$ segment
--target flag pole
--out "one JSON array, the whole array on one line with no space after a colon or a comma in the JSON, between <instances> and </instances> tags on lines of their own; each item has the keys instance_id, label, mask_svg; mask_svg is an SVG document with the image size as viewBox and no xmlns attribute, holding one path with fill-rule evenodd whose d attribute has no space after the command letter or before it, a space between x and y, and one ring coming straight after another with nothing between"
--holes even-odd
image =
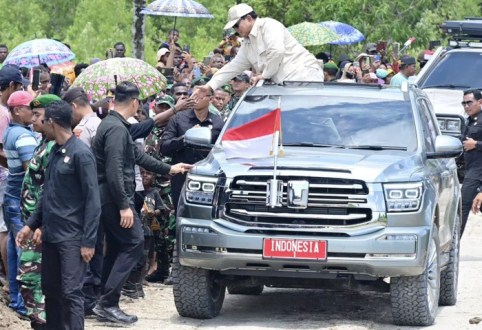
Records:
<instances>
[{"instance_id":1,"label":"flag pole","mask_svg":"<svg viewBox=\"0 0 482 330\"><path fill-rule=\"evenodd\" d=\"M277 166L279 151L280 134L281 126L279 130L274 131L273 151L274 155L273 174L273 179L268 180L267 185L267 205L273 208L282 206L283 190L283 183L281 180L277 180ZM281 110L281 97L279 97L278 102L278 109Z\"/></svg>"}]
</instances>

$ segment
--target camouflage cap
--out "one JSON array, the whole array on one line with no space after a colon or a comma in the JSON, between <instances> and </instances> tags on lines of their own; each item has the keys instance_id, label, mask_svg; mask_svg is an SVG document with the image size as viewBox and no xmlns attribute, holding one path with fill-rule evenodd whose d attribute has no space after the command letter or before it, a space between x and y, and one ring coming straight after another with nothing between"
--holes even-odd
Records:
<instances>
[{"instance_id":1,"label":"camouflage cap","mask_svg":"<svg viewBox=\"0 0 482 330\"><path fill-rule=\"evenodd\" d=\"M60 101L61 99L57 95L49 94L45 94L36 98L30 102L30 107L31 109L40 108L45 108L50 104L56 101Z\"/></svg>"},{"instance_id":2,"label":"camouflage cap","mask_svg":"<svg viewBox=\"0 0 482 330\"><path fill-rule=\"evenodd\" d=\"M165 95L162 97L157 97L155 100L155 104L157 105L166 104L170 106L170 107L174 107L174 99L169 95Z\"/></svg>"}]
</instances>

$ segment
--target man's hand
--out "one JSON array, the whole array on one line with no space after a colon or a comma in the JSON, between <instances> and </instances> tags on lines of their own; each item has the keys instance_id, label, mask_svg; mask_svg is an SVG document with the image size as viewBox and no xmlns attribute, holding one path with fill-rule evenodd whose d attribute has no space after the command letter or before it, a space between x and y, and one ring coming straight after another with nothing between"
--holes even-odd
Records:
<instances>
[{"instance_id":1,"label":"man's hand","mask_svg":"<svg viewBox=\"0 0 482 330\"><path fill-rule=\"evenodd\" d=\"M132 210L129 208L125 209L120 210L120 215L121 219L120 224L122 228L130 228L133 226L134 222L134 216Z\"/></svg>"},{"instance_id":2,"label":"man's hand","mask_svg":"<svg viewBox=\"0 0 482 330\"><path fill-rule=\"evenodd\" d=\"M195 101L191 98L185 97L179 98L175 106L175 111L173 112L176 112L192 108L195 106Z\"/></svg>"},{"instance_id":3,"label":"man's hand","mask_svg":"<svg viewBox=\"0 0 482 330\"><path fill-rule=\"evenodd\" d=\"M80 250L81 254L81 255L85 263L89 263L92 258L93 257L95 252L95 248L83 247L82 246Z\"/></svg>"},{"instance_id":4,"label":"man's hand","mask_svg":"<svg viewBox=\"0 0 482 330\"><path fill-rule=\"evenodd\" d=\"M28 226L24 226L18 233L16 237L16 245L21 248L25 248L28 244L28 242L27 241L32 238L32 231Z\"/></svg>"},{"instance_id":5,"label":"man's hand","mask_svg":"<svg viewBox=\"0 0 482 330\"><path fill-rule=\"evenodd\" d=\"M474 214L478 214L480 211L480 210L482 203L482 193L478 193L474 199L473 202L472 207L472 211Z\"/></svg>"},{"instance_id":6,"label":"man's hand","mask_svg":"<svg viewBox=\"0 0 482 330\"><path fill-rule=\"evenodd\" d=\"M253 75L255 74L253 74L250 80L251 85L256 85L258 81L264 79L261 74Z\"/></svg>"},{"instance_id":7,"label":"man's hand","mask_svg":"<svg viewBox=\"0 0 482 330\"><path fill-rule=\"evenodd\" d=\"M193 165L182 163L177 163L179 164L172 165L169 174L171 174L171 175L180 173L183 174L193 167Z\"/></svg>"},{"instance_id":8,"label":"man's hand","mask_svg":"<svg viewBox=\"0 0 482 330\"><path fill-rule=\"evenodd\" d=\"M40 228L36 229L33 235L32 241L34 245L38 245L41 244L41 237L42 233Z\"/></svg>"},{"instance_id":9,"label":"man's hand","mask_svg":"<svg viewBox=\"0 0 482 330\"><path fill-rule=\"evenodd\" d=\"M195 101L193 102L197 102L201 99L209 95L212 95L213 92L211 88L207 85L201 85L203 86L198 86L194 91L192 95L191 94L191 99Z\"/></svg>"},{"instance_id":10,"label":"man's hand","mask_svg":"<svg viewBox=\"0 0 482 330\"><path fill-rule=\"evenodd\" d=\"M465 142L464 140L463 142L463 146L465 151L469 151L475 149L477 144L477 141L471 138L466 138Z\"/></svg>"}]
</instances>

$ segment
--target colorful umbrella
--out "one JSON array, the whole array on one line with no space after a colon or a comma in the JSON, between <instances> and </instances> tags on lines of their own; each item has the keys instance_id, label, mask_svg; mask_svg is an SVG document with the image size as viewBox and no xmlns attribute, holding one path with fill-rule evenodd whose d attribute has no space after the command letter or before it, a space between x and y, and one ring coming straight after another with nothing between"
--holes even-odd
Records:
<instances>
[{"instance_id":1,"label":"colorful umbrella","mask_svg":"<svg viewBox=\"0 0 482 330\"><path fill-rule=\"evenodd\" d=\"M141 14L150 15L166 16L170 16L174 17L174 29L176 26L176 21L177 17L200 18L215 18L202 4L192 0L156 0L151 3L145 8L141 12Z\"/></svg>"},{"instance_id":2,"label":"colorful umbrella","mask_svg":"<svg viewBox=\"0 0 482 330\"><path fill-rule=\"evenodd\" d=\"M44 63L50 66L70 61L75 58L75 54L66 46L62 43L58 41L50 39L37 39L25 42L19 45L12 50L4 61L4 64L13 64L22 67L32 68L41 64Z\"/></svg>"},{"instance_id":3,"label":"colorful umbrella","mask_svg":"<svg viewBox=\"0 0 482 330\"><path fill-rule=\"evenodd\" d=\"M318 23L303 22L292 26L288 28L289 31L292 35L298 42L304 46L316 46L326 44L335 41L339 38L333 31L328 28L320 26Z\"/></svg>"},{"instance_id":4,"label":"colorful umbrella","mask_svg":"<svg viewBox=\"0 0 482 330\"><path fill-rule=\"evenodd\" d=\"M166 87L166 78L155 68L144 61L132 58L113 58L98 62L86 68L75 80L72 87L82 87L93 99L98 100L102 98L111 88L115 88L117 84L123 81L129 81L137 85L140 90L140 98L144 99L161 91Z\"/></svg>"},{"instance_id":5,"label":"colorful umbrella","mask_svg":"<svg viewBox=\"0 0 482 330\"><path fill-rule=\"evenodd\" d=\"M328 43L338 45L343 45L355 43L359 42L365 39L364 35L358 30L352 26L348 24L340 22L334 21L319 22L320 26L328 28L334 32L339 36L338 40Z\"/></svg>"}]
</instances>

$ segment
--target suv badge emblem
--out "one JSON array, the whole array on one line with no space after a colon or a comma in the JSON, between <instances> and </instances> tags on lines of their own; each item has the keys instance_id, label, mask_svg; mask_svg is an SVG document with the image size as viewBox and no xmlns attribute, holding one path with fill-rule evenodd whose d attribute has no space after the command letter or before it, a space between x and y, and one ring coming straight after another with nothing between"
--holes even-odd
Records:
<instances>
[{"instance_id":1,"label":"suv badge emblem","mask_svg":"<svg viewBox=\"0 0 482 330\"><path fill-rule=\"evenodd\" d=\"M308 203L309 181L288 181L287 188L287 202L289 208L305 209L308 207Z\"/></svg>"}]
</instances>

